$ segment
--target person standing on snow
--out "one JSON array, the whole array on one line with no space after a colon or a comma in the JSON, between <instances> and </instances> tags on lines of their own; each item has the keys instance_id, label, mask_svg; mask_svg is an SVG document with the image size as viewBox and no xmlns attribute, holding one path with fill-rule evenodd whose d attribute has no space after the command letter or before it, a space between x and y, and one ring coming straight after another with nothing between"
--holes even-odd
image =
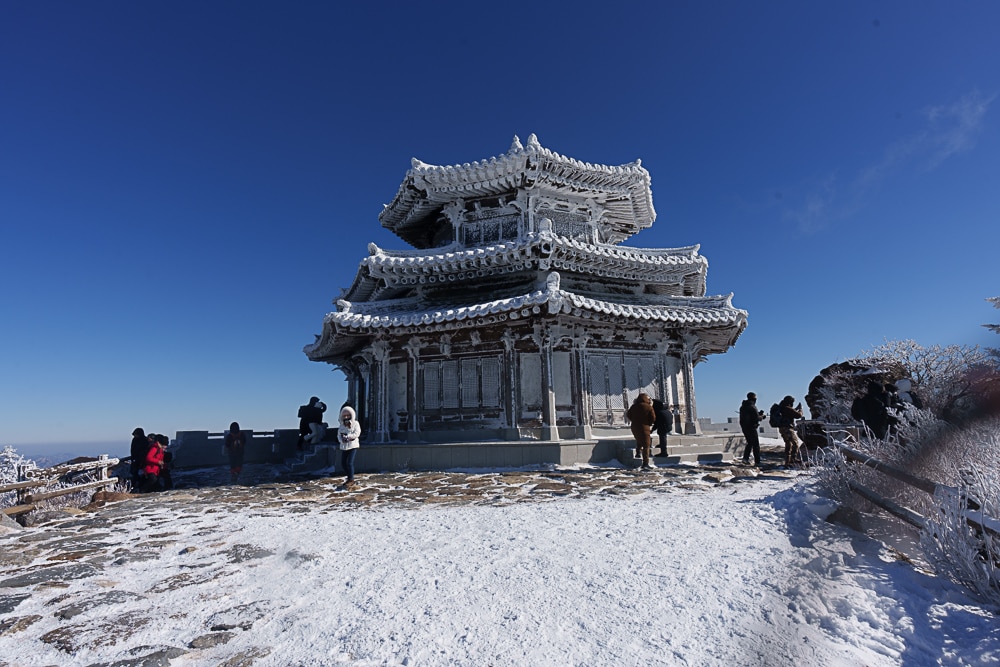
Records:
<instances>
[{"instance_id":1,"label":"person standing on snow","mask_svg":"<svg viewBox=\"0 0 1000 667\"><path fill-rule=\"evenodd\" d=\"M636 398L627 412L626 416L630 423L631 431L636 442L637 456L642 457L642 469L650 469L651 427L656 422L656 417L650 397L644 393L640 393Z\"/></svg>"},{"instance_id":2,"label":"person standing on snow","mask_svg":"<svg viewBox=\"0 0 1000 667\"><path fill-rule=\"evenodd\" d=\"M780 409L779 432L785 444L785 467L791 467L798 462L800 444L795 429L795 420L803 418L801 403L793 408L794 398L789 395L783 398L779 405Z\"/></svg>"},{"instance_id":3,"label":"person standing on snow","mask_svg":"<svg viewBox=\"0 0 1000 667\"><path fill-rule=\"evenodd\" d=\"M130 445L130 477L132 489L138 491L141 486L141 477L140 472L145 465L149 444L143 428L135 428L132 434L132 439Z\"/></svg>"},{"instance_id":4,"label":"person standing on snow","mask_svg":"<svg viewBox=\"0 0 1000 667\"><path fill-rule=\"evenodd\" d=\"M658 436L658 445L659 449L658 456L667 456L667 434L672 432L673 416L661 399L653 399L652 402L655 418L655 422L653 426Z\"/></svg>"},{"instance_id":5,"label":"person standing on snow","mask_svg":"<svg viewBox=\"0 0 1000 667\"><path fill-rule=\"evenodd\" d=\"M756 404L756 396L755 392L749 392L746 399L742 403L739 410L739 422L746 441L746 445L742 457L742 464L749 465L750 454L753 454L755 466L760 467L760 445L758 428L765 415L763 411L759 410Z\"/></svg>"},{"instance_id":6,"label":"person standing on snow","mask_svg":"<svg viewBox=\"0 0 1000 667\"><path fill-rule=\"evenodd\" d=\"M154 434L150 434L150 445L145 458L143 492L150 492L160 490L160 481L159 477L164 465L165 449L163 444Z\"/></svg>"},{"instance_id":7,"label":"person standing on snow","mask_svg":"<svg viewBox=\"0 0 1000 667\"><path fill-rule=\"evenodd\" d=\"M357 420L355 411L351 406L345 405L340 412L340 424L338 430L338 441L341 452L341 464L347 477L343 488L350 490L354 485L354 464L357 452L360 445L361 427Z\"/></svg>"},{"instance_id":8,"label":"person standing on snow","mask_svg":"<svg viewBox=\"0 0 1000 667\"><path fill-rule=\"evenodd\" d=\"M247 437L245 433L240 429L240 425L236 422L232 422L224 440L224 448L228 456L232 484L236 484L241 473L243 465Z\"/></svg>"}]
</instances>

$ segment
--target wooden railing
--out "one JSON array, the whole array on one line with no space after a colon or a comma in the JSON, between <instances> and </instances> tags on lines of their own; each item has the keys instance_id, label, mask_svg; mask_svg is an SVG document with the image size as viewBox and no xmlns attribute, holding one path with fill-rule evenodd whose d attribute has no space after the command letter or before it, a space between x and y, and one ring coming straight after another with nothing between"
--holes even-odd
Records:
<instances>
[{"instance_id":1,"label":"wooden railing","mask_svg":"<svg viewBox=\"0 0 1000 667\"><path fill-rule=\"evenodd\" d=\"M912 474L892 464L882 461L851 447L841 440L831 438L832 445L848 460L863 465L932 496L961 498L965 506L961 514L974 530L987 532L996 537L1000 537L1000 520L985 513L980 504L957 488L935 482ZM862 484L853 480L847 480L848 487L854 492L900 519L920 529L927 525L927 518L915 511L882 495Z\"/></svg>"},{"instance_id":2,"label":"wooden railing","mask_svg":"<svg viewBox=\"0 0 1000 667\"><path fill-rule=\"evenodd\" d=\"M114 486L119 478L110 476L110 470L119 463L119 459L102 455L98 460L64 465L47 468L18 467L18 481L10 484L0 485L0 493L16 492L15 506L0 508L1 513L11 516L22 514L38 508L38 502L90 489L99 489ZM51 487L65 479L72 480L81 476L87 480L74 484L70 481L68 486L49 491L35 491Z\"/></svg>"}]
</instances>

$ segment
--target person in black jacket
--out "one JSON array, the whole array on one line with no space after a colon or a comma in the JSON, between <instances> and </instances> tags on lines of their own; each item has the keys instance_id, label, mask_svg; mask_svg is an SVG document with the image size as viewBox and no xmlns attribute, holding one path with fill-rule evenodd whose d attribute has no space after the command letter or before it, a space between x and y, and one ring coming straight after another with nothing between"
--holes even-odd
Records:
<instances>
[{"instance_id":1,"label":"person in black jacket","mask_svg":"<svg viewBox=\"0 0 1000 667\"><path fill-rule=\"evenodd\" d=\"M658 436L658 442L659 452L655 455L660 456L667 456L667 451L666 446L667 440L667 436L672 430L673 416L662 401L658 399L653 399L652 403L655 417L655 421L653 426Z\"/></svg>"},{"instance_id":2,"label":"person in black jacket","mask_svg":"<svg viewBox=\"0 0 1000 667\"><path fill-rule=\"evenodd\" d=\"M853 418L863 423L877 439L884 439L888 432L890 423L883 391L881 384L874 382L868 384L866 395L856 398L852 405L851 412Z\"/></svg>"},{"instance_id":3,"label":"person in black jacket","mask_svg":"<svg viewBox=\"0 0 1000 667\"><path fill-rule=\"evenodd\" d=\"M763 411L759 410L756 404L756 396L755 392L749 392L746 399L742 403L739 410L739 422L746 441L746 445L742 457L742 463L748 465L751 452L754 458L754 465L760 467L760 445L758 428L765 415Z\"/></svg>"},{"instance_id":4,"label":"person in black jacket","mask_svg":"<svg viewBox=\"0 0 1000 667\"><path fill-rule=\"evenodd\" d=\"M311 425L322 423L323 419L323 410L317 406L322 402L318 397L313 396L309 400L308 404L300 406L298 412L298 417L300 418L299 431L299 437L297 443L297 448L302 451L304 440L312 435L313 430Z\"/></svg>"},{"instance_id":5,"label":"person in black jacket","mask_svg":"<svg viewBox=\"0 0 1000 667\"><path fill-rule=\"evenodd\" d=\"M149 448L149 443L143 428L139 427L132 432L132 438L130 446L130 477L132 489L138 490L141 486L141 479L139 473L145 465L146 461L146 455Z\"/></svg>"}]
</instances>

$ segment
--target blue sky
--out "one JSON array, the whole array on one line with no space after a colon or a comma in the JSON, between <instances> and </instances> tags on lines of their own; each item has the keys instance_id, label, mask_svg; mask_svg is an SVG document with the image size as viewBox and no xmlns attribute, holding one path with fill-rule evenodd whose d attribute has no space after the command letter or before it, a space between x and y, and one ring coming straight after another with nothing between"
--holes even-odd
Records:
<instances>
[{"instance_id":1,"label":"blue sky","mask_svg":"<svg viewBox=\"0 0 1000 667\"><path fill-rule=\"evenodd\" d=\"M640 158L651 174L657 221L627 243L650 248L698 244L709 261L708 293L734 293L733 304L750 312L748 328L733 350L696 367L699 416L725 419L750 389L766 404L788 393L801 398L816 371L888 339L911 338L925 344L1000 344L981 324L1000 321L986 297L998 295L1000 132L1000 4L989 2L676 2L342 3L174 2L3 2L0 14L0 445L91 442L126 444L135 425L158 432L221 430L234 420L256 430L296 426L295 408L313 394L337 404L347 390L341 374L303 355L340 289L349 285L370 241L387 248L407 247L378 224L377 214L393 197L413 157L435 164L454 164L503 154L514 137L536 133L544 147L585 161L617 165Z\"/></svg>"}]
</instances>

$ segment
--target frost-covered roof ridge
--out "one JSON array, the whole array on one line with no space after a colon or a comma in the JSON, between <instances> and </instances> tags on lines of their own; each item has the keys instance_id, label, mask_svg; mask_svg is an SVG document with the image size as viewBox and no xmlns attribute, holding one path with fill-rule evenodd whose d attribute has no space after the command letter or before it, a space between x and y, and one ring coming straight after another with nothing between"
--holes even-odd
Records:
<instances>
[{"instance_id":1,"label":"frost-covered roof ridge","mask_svg":"<svg viewBox=\"0 0 1000 667\"><path fill-rule=\"evenodd\" d=\"M470 162L448 165L435 165L424 162L415 157L411 159L411 171L415 173L434 173L452 171L482 171L502 165L510 165L520 169L524 165L523 156L540 155L582 170L603 172L609 174L642 173L648 178L648 171L643 168L640 159L621 165L607 165L587 162L563 155L541 145L533 132L528 138L526 147L520 144L519 138L515 135L510 149L504 154Z\"/></svg>"},{"instance_id":2,"label":"frost-covered roof ridge","mask_svg":"<svg viewBox=\"0 0 1000 667\"><path fill-rule=\"evenodd\" d=\"M660 262L666 258L666 263L702 263L707 261L698 254L701 245L695 245L676 248L640 248L613 244L584 242L551 232L533 232L525 235L524 240L502 242L487 246L464 248L454 245L443 247L441 253L421 249L391 250L382 249L373 243L369 244L369 256L360 262L366 266L415 265L428 265L467 261L472 259L499 256L512 251L528 249L544 241L554 241L559 245L581 250L599 257L626 258L631 260Z\"/></svg>"},{"instance_id":3,"label":"frost-covered roof ridge","mask_svg":"<svg viewBox=\"0 0 1000 667\"><path fill-rule=\"evenodd\" d=\"M660 297L649 303L625 303L581 295L561 287L557 272L551 272L544 287L521 295L471 304L455 304L428 306L418 296L375 302L354 303L338 301L339 310L327 314L326 319L341 326L382 328L461 320L488 314L495 314L529 306L567 302L579 308L613 315L692 323L713 323L732 322L746 316L746 311L733 308L731 304L732 294L706 297Z\"/></svg>"},{"instance_id":4,"label":"frost-covered roof ridge","mask_svg":"<svg viewBox=\"0 0 1000 667\"><path fill-rule=\"evenodd\" d=\"M416 228L430 219L433 225L435 216L446 203L473 198L493 197L533 188L558 193L571 193L575 196L590 196L605 208L605 216L600 223L608 237L622 240L651 225L656 218L652 200L650 173L641 165L641 160L617 166L590 163L571 158L542 147L533 134L524 148L516 138L508 153L483 160L451 165L431 165L414 157L391 202L385 205L379 216L381 224L412 244L425 242Z\"/></svg>"}]
</instances>

